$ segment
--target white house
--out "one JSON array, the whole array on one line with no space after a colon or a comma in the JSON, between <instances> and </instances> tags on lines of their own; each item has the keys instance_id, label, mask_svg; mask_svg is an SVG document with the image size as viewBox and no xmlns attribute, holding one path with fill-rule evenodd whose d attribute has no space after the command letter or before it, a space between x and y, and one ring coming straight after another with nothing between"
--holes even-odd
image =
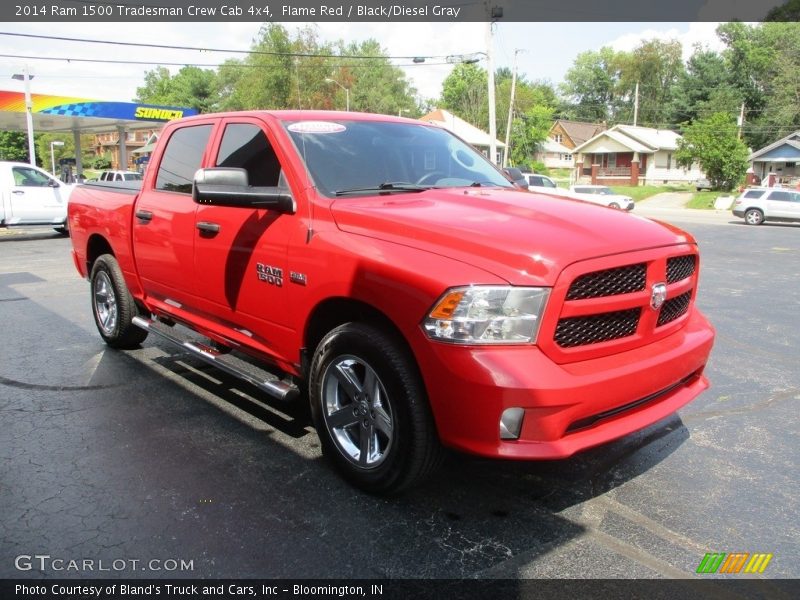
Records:
<instances>
[{"instance_id":1,"label":"white house","mask_svg":"<svg viewBox=\"0 0 800 600\"><path fill-rule=\"evenodd\" d=\"M540 149L535 153L534 158L542 163L549 168L571 168L574 166L573 155L573 150L567 147L551 138L547 138L543 143Z\"/></svg>"},{"instance_id":2,"label":"white house","mask_svg":"<svg viewBox=\"0 0 800 600\"><path fill-rule=\"evenodd\" d=\"M754 173L765 185L772 185L776 183L790 185L795 185L800 182L800 133L800 129L783 138L752 153L748 158Z\"/></svg>"},{"instance_id":3,"label":"white house","mask_svg":"<svg viewBox=\"0 0 800 600\"><path fill-rule=\"evenodd\" d=\"M589 182L610 185L629 185L671 183L689 183L704 176L697 165L687 168L679 167L676 163L674 155L681 137L675 131L625 125L617 125L600 133L573 149L576 182Z\"/></svg>"},{"instance_id":4,"label":"white house","mask_svg":"<svg viewBox=\"0 0 800 600\"><path fill-rule=\"evenodd\" d=\"M442 109L437 109L419 118L423 121L430 122L449 130L488 156L490 146L491 138L489 134L474 126L446 110ZM499 140L495 140L495 145L498 150L505 148L505 144ZM498 157L495 157L495 163L499 162Z\"/></svg>"}]
</instances>

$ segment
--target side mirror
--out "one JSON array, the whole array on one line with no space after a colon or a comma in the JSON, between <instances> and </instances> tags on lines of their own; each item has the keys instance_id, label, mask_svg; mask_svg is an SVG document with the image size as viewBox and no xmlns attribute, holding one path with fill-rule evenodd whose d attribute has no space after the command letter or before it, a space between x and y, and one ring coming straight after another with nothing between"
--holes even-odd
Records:
<instances>
[{"instance_id":1,"label":"side mirror","mask_svg":"<svg viewBox=\"0 0 800 600\"><path fill-rule=\"evenodd\" d=\"M201 204L248 208L266 209L285 214L294 214L296 210L296 205L292 195L273 186L255 187L249 185L247 170L239 168L216 167L198 170L195 174L192 189L192 197L195 202Z\"/></svg>"},{"instance_id":2,"label":"side mirror","mask_svg":"<svg viewBox=\"0 0 800 600\"><path fill-rule=\"evenodd\" d=\"M53 179L48 179L48 184L46 184L50 187L55 188L61 187L60 186L59 182Z\"/></svg>"}]
</instances>

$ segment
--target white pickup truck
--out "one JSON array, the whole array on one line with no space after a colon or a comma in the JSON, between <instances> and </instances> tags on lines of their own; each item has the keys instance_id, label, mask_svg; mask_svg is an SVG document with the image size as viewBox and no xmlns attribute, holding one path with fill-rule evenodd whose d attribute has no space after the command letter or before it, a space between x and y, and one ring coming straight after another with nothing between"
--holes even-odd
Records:
<instances>
[{"instance_id":1,"label":"white pickup truck","mask_svg":"<svg viewBox=\"0 0 800 600\"><path fill-rule=\"evenodd\" d=\"M67 234L67 204L74 185L62 183L42 169L26 163L0 161L0 227L50 226L62 233Z\"/></svg>"}]
</instances>

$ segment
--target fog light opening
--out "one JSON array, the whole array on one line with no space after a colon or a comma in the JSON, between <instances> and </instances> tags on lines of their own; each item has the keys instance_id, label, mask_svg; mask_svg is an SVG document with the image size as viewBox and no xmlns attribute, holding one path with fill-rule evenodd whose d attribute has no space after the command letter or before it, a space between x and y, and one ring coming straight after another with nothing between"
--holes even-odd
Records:
<instances>
[{"instance_id":1,"label":"fog light opening","mask_svg":"<svg viewBox=\"0 0 800 600\"><path fill-rule=\"evenodd\" d=\"M512 408L504 409L500 421L500 439L519 439L524 413L524 408L514 407Z\"/></svg>"}]
</instances>

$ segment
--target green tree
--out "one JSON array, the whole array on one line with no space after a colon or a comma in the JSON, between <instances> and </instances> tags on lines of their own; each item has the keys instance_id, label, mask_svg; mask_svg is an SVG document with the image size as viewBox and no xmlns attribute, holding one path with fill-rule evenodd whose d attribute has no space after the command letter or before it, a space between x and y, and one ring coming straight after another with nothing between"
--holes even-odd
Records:
<instances>
[{"instance_id":1,"label":"green tree","mask_svg":"<svg viewBox=\"0 0 800 600\"><path fill-rule=\"evenodd\" d=\"M513 165L526 165L531 163L534 154L539 146L546 138L552 124L553 108L542 105L537 105L528 109L528 111L513 120L510 141L511 145L510 156Z\"/></svg>"},{"instance_id":2,"label":"green tree","mask_svg":"<svg viewBox=\"0 0 800 600\"><path fill-rule=\"evenodd\" d=\"M579 54L565 75L564 80L559 89L568 102L565 112L565 116L572 119L592 122L613 121L617 116L619 100L617 94L621 75L620 66L625 56L623 53L618 53L609 47L603 47L598 51L587 51Z\"/></svg>"},{"instance_id":3,"label":"green tree","mask_svg":"<svg viewBox=\"0 0 800 600\"><path fill-rule=\"evenodd\" d=\"M9 161L14 161L27 162L29 158L28 155L28 147L27 134L24 132L10 131L0 131L0 160Z\"/></svg>"},{"instance_id":4,"label":"green tree","mask_svg":"<svg viewBox=\"0 0 800 600\"><path fill-rule=\"evenodd\" d=\"M218 109L220 99L217 75L214 71L201 69L193 66L184 66L173 77L165 67L159 67L145 73L145 84L137 89L136 102L145 103L188 107L193 108L202 113L212 112Z\"/></svg>"},{"instance_id":5,"label":"green tree","mask_svg":"<svg viewBox=\"0 0 800 600\"><path fill-rule=\"evenodd\" d=\"M351 110L396 114L402 110L420 111L415 98L416 91L409 83L400 69L392 65L385 50L374 40L346 44L342 39L332 43L319 41L316 29L310 26L291 34L282 25L271 23L263 26L252 47L253 52L242 60L229 60L220 68L218 79L222 108L226 110L265 109L345 109L348 89Z\"/></svg>"},{"instance_id":6,"label":"green tree","mask_svg":"<svg viewBox=\"0 0 800 600\"><path fill-rule=\"evenodd\" d=\"M457 115L461 118L485 131L488 125L488 76L487 71L476 64L468 63L456 64L451 72L442 83L441 107Z\"/></svg>"},{"instance_id":7,"label":"green tree","mask_svg":"<svg viewBox=\"0 0 800 600\"><path fill-rule=\"evenodd\" d=\"M663 127L669 123L668 107L672 100L676 85L685 71L682 59L682 45L677 41L648 40L642 43L631 52L618 54L615 61L619 70L619 80L616 87L617 107L615 118L632 124L636 90L638 83L639 103L637 125Z\"/></svg>"},{"instance_id":8,"label":"green tree","mask_svg":"<svg viewBox=\"0 0 800 600\"><path fill-rule=\"evenodd\" d=\"M744 101L746 112L744 135L747 143L755 149L786 135L800 126L800 91L797 74L800 70L800 23L767 22L754 25L734 22L721 25L717 28L717 33L727 47L723 53L732 86L739 91Z\"/></svg>"},{"instance_id":9,"label":"green tree","mask_svg":"<svg viewBox=\"0 0 800 600\"><path fill-rule=\"evenodd\" d=\"M742 94L731 83L723 56L713 51L697 47L687 63L685 71L679 76L671 101L671 123L684 123L715 112L728 112L732 114L737 112L743 100Z\"/></svg>"},{"instance_id":10,"label":"green tree","mask_svg":"<svg viewBox=\"0 0 800 600\"><path fill-rule=\"evenodd\" d=\"M675 157L678 164L687 168L697 162L714 186L726 190L730 190L740 183L745 174L747 166L748 149L738 137L737 124L731 115L724 113L715 113L689 124L685 129L682 137L679 141Z\"/></svg>"}]
</instances>

